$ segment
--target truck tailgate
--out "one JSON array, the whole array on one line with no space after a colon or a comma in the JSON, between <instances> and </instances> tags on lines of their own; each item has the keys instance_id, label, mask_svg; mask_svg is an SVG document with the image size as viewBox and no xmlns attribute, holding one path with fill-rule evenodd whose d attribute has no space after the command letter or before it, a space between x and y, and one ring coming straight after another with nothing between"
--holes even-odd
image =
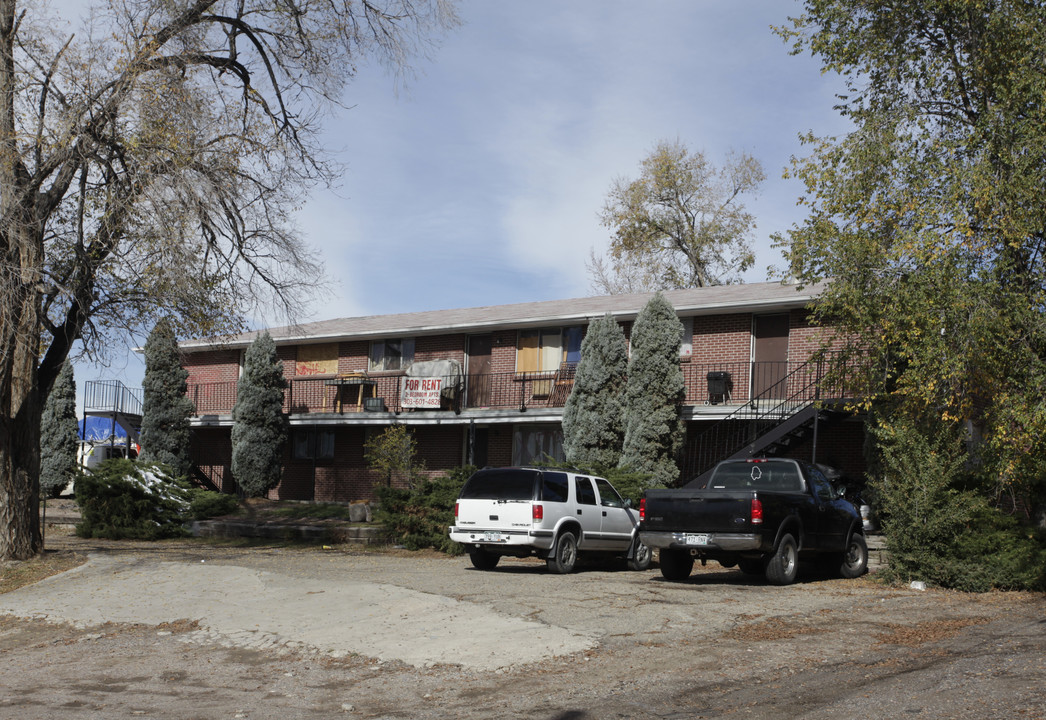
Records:
<instances>
[{"instance_id":1,"label":"truck tailgate","mask_svg":"<svg viewBox=\"0 0 1046 720\"><path fill-rule=\"evenodd\" d=\"M751 504L756 495L754 491L670 490L666 491L648 490L645 494L645 518L642 523L642 529L649 531L677 531L681 530L705 532L734 533L751 531Z\"/></svg>"}]
</instances>

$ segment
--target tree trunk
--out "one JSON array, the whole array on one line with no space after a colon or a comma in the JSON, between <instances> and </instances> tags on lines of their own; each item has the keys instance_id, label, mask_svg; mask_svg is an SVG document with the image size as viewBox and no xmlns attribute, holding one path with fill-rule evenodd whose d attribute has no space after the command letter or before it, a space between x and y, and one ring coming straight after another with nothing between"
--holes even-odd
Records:
<instances>
[{"instance_id":1,"label":"tree trunk","mask_svg":"<svg viewBox=\"0 0 1046 720\"><path fill-rule=\"evenodd\" d=\"M19 155L15 110L16 79L13 53L16 0L0 0L0 264L0 434L0 559L26 559L42 551L42 540L39 516L40 419L42 410L37 383L37 366L40 347L40 271L43 259L42 227L35 209L36 194Z\"/></svg>"}]
</instances>

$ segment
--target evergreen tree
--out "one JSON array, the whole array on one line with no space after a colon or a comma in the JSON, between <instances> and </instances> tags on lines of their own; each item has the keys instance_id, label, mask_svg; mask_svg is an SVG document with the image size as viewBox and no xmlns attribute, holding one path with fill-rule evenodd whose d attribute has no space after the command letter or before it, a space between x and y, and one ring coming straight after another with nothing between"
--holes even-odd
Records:
<instances>
[{"instance_id":1,"label":"evergreen tree","mask_svg":"<svg viewBox=\"0 0 1046 720\"><path fill-rule=\"evenodd\" d=\"M684 430L678 409L685 397L684 377L678 361L682 326L671 305L659 291L642 309L633 326L625 397L626 421L621 466L650 475L650 485L671 485L677 481L679 473L675 458L681 446Z\"/></svg>"},{"instance_id":2,"label":"evergreen tree","mask_svg":"<svg viewBox=\"0 0 1046 720\"><path fill-rule=\"evenodd\" d=\"M232 472L242 492L248 496L258 496L275 486L281 479L284 449L287 439L287 424L283 412L284 390L287 386L282 363L278 358L275 343L267 331L257 337L245 353L243 372L238 384L237 401L233 411L232 446Z\"/></svg>"},{"instance_id":3,"label":"evergreen tree","mask_svg":"<svg viewBox=\"0 0 1046 720\"><path fill-rule=\"evenodd\" d=\"M151 332L144 348L146 369L143 384L143 415L141 436L143 460L168 465L176 476L187 476L192 468L189 453L191 433L189 419L193 411L192 403L186 395L188 372L181 367L179 352L173 326L169 320L161 319Z\"/></svg>"},{"instance_id":4,"label":"evergreen tree","mask_svg":"<svg viewBox=\"0 0 1046 720\"><path fill-rule=\"evenodd\" d=\"M615 319L608 314L591 322L581 346L581 358L577 368L573 389L566 402L562 421L564 449L569 460L579 466L605 470L616 467L620 461L624 430L624 395L628 356L624 333Z\"/></svg>"},{"instance_id":5,"label":"evergreen tree","mask_svg":"<svg viewBox=\"0 0 1046 720\"><path fill-rule=\"evenodd\" d=\"M75 383L72 365L67 360L63 365L46 400L41 421L41 472L40 479L41 491L46 495L52 495L64 488L75 478L77 470L78 425L75 409Z\"/></svg>"}]
</instances>

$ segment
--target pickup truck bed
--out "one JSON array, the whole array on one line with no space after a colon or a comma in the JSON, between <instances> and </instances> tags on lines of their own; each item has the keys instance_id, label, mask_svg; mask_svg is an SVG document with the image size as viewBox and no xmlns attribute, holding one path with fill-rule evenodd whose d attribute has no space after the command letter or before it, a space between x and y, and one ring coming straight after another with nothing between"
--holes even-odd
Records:
<instances>
[{"instance_id":1,"label":"pickup truck bed","mask_svg":"<svg viewBox=\"0 0 1046 720\"><path fill-rule=\"evenodd\" d=\"M705 487L646 491L641 506L640 537L645 546L660 548L661 573L669 580L682 580L689 576L695 560L715 560L727 567L739 566L745 573L764 574L774 585L794 582L800 557L820 559L833 564L845 576L855 577L867 569L867 552L860 514L853 505L838 495L818 469L789 459L757 459L719 463Z\"/></svg>"}]
</instances>

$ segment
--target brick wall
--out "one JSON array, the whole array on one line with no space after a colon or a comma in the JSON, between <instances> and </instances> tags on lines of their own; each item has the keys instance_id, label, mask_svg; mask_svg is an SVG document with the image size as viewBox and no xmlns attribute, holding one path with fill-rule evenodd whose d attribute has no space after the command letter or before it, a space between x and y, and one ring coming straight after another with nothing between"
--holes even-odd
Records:
<instances>
[{"instance_id":1,"label":"brick wall","mask_svg":"<svg viewBox=\"0 0 1046 720\"><path fill-rule=\"evenodd\" d=\"M239 378L239 368L240 350L218 350L187 353L182 355L182 365L189 374L188 379L189 384L196 384L235 381Z\"/></svg>"},{"instance_id":2,"label":"brick wall","mask_svg":"<svg viewBox=\"0 0 1046 720\"><path fill-rule=\"evenodd\" d=\"M338 369L339 373L364 372L368 371L369 357L369 341L352 341L350 342L342 342L339 347L339 358Z\"/></svg>"},{"instance_id":3,"label":"brick wall","mask_svg":"<svg viewBox=\"0 0 1046 720\"><path fill-rule=\"evenodd\" d=\"M414 359L419 362L433 360L441 360L446 359L455 360L464 367L466 338L465 334L452 334L448 335L424 336L416 337Z\"/></svg>"},{"instance_id":4,"label":"brick wall","mask_svg":"<svg viewBox=\"0 0 1046 720\"><path fill-rule=\"evenodd\" d=\"M515 330L492 332L491 372L495 374L508 373L514 373L516 369L516 356L517 334Z\"/></svg>"},{"instance_id":5,"label":"brick wall","mask_svg":"<svg viewBox=\"0 0 1046 720\"><path fill-rule=\"evenodd\" d=\"M751 355L751 346L752 318L751 314L732 314L700 317L693 318L693 353L691 362L697 364L733 362L748 362Z\"/></svg>"}]
</instances>

